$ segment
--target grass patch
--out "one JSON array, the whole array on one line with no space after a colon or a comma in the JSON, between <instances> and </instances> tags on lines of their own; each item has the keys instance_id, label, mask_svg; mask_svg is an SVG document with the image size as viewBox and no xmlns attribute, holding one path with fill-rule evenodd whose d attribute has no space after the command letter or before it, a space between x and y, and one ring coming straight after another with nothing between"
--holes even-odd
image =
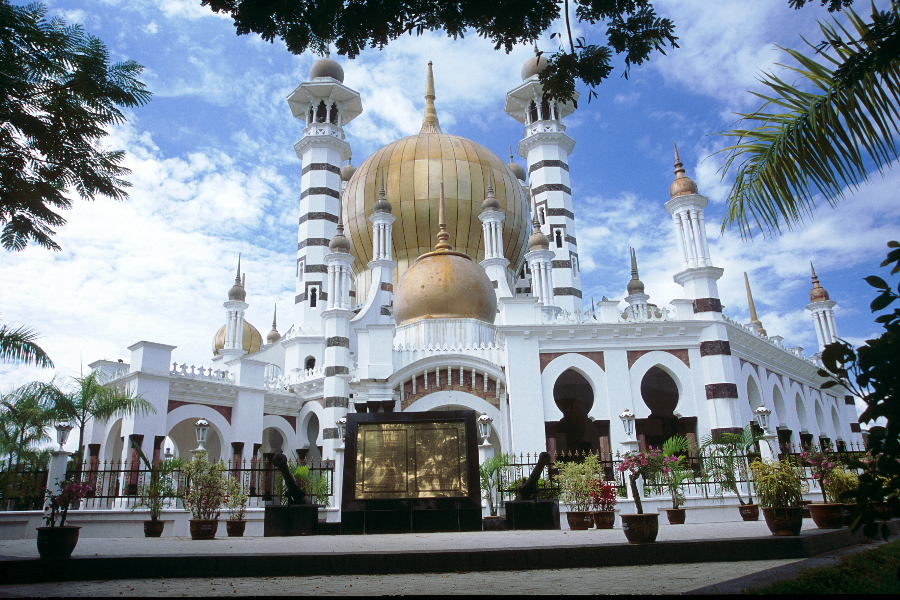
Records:
<instances>
[{"instance_id":1,"label":"grass patch","mask_svg":"<svg viewBox=\"0 0 900 600\"><path fill-rule=\"evenodd\" d=\"M873 549L842 557L837 565L804 570L799 578L780 581L764 586L749 588L744 593L759 594L900 594L900 540L885 544Z\"/></svg>"}]
</instances>

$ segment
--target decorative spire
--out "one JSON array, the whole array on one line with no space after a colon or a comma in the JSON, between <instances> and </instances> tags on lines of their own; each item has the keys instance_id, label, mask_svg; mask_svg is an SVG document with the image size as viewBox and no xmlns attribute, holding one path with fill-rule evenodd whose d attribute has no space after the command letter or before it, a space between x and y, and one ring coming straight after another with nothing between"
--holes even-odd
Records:
<instances>
[{"instance_id":1,"label":"decorative spire","mask_svg":"<svg viewBox=\"0 0 900 600\"><path fill-rule=\"evenodd\" d=\"M533 232L528 241L529 251L540 250L548 250L549 248L550 240L541 230L537 214L536 204L533 203L533 219L532 223L533 227Z\"/></svg>"},{"instance_id":2,"label":"decorative spire","mask_svg":"<svg viewBox=\"0 0 900 600\"><path fill-rule=\"evenodd\" d=\"M637 263L636 258L636 254L633 248L630 248L631 268L631 279L627 286L628 295L644 294L645 287L639 278Z\"/></svg>"},{"instance_id":3,"label":"decorative spire","mask_svg":"<svg viewBox=\"0 0 900 600\"><path fill-rule=\"evenodd\" d=\"M677 144L674 144L675 150L675 179L670 187L670 197L673 199L680 196L692 194L698 194L698 188L695 182L686 176L684 168L679 156L677 148Z\"/></svg>"},{"instance_id":4,"label":"decorative spire","mask_svg":"<svg viewBox=\"0 0 900 600\"><path fill-rule=\"evenodd\" d=\"M425 96L426 102L422 127L419 133L442 133L436 111L434 102L436 98L433 74L432 61L428 62L428 71Z\"/></svg>"},{"instance_id":5,"label":"decorative spire","mask_svg":"<svg viewBox=\"0 0 900 600\"><path fill-rule=\"evenodd\" d=\"M487 195L482 204L483 212L488 211L498 211L501 207L499 201L496 199L493 187L492 170L488 168L489 179L488 184Z\"/></svg>"},{"instance_id":6,"label":"decorative spire","mask_svg":"<svg viewBox=\"0 0 900 600\"><path fill-rule=\"evenodd\" d=\"M437 235L438 242L435 246L435 251L452 251L453 247L449 242L449 234L446 229L444 199L444 192L443 183L440 184L439 209L439 232Z\"/></svg>"},{"instance_id":7,"label":"decorative spire","mask_svg":"<svg viewBox=\"0 0 900 600\"><path fill-rule=\"evenodd\" d=\"M350 244L349 239L344 236L344 229L342 221L342 204L340 204L340 212L335 235L329 244L329 250L332 252L337 252L350 253Z\"/></svg>"},{"instance_id":8,"label":"decorative spire","mask_svg":"<svg viewBox=\"0 0 900 600\"><path fill-rule=\"evenodd\" d=\"M381 171L381 185L378 200L374 203L373 208L375 212L381 212L392 213L392 206L386 198L385 181L384 168Z\"/></svg>"},{"instance_id":9,"label":"decorative spire","mask_svg":"<svg viewBox=\"0 0 900 600\"><path fill-rule=\"evenodd\" d=\"M820 284L811 261L812 279L813 287L810 293L810 303L830 301L829 293Z\"/></svg>"},{"instance_id":10,"label":"decorative spire","mask_svg":"<svg viewBox=\"0 0 900 600\"><path fill-rule=\"evenodd\" d=\"M748 276L746 272L744 272L746 289L747 293L750 315L750 324L754 326L759 334L763 336L768 335L757 315L754 301L752 295Z\"/></svg>"},{"instance_id":11,"label":"decorative spire","mask_svg":"<svg viewBox=\"0 0 900 600\"><path fill-rule=\"evenodd\" d=\"M524 168L520 165L514 161L514 156L512 152L511 145L509 148L510 163L509 161L508 167L516 177L519 181L525 182L527 177Z\"/></svg>"},{"instance_id":12,"label":"decorative spire","mask_svg":"<svg viewBox=\"0 0 900 600\"><path fill-rule=\"evenodd\" d=\"M239 259L234 284L228 293L228 297L229 301L244 301L246 297L246 293L241 276L241 255L239 252Z\"/></svg>"},{"instance_id":13,"label":"decorative spire","mask_svg":"<svg viewBox=\"0 0 900 600\"><path fill-rule=\"evenodd\" d=\"M280 339L281 337L277 330L277 305L275 305L273 316L272 329L267 335L267 344L271 345Z\"/></svg>"}]
</instances>

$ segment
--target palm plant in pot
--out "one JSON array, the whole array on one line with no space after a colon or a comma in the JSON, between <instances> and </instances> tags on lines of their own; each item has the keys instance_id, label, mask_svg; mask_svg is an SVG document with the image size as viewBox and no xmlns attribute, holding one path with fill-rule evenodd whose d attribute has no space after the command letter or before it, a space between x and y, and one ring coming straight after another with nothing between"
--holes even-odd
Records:
<instances>
[{"instance_id":1,"label":"palm plant in pot","mask_svg":"<svg viewBox=\"0 0 900 600\"><path fill-rule=\"evenodd\" d=\"M173 499L177 497L177 484L175 476L175 472L184 466L184 460L178 457L170 457L151 462L147 458L138 444L132 441L133 446L136 450L141 460L149 471L149 481L143 483L140 489L137 501L131 508L132 512L141 507L146 507L149 511L150 521L144 521L144 537L160 537L164 529L164 522L159 519L163 509L169 506Z\"/></svg>"},{"instance_id":2,"label":"palm plant in pot","mask_svg":"<svg viewBox=\"0 0 900 600\"><path fill-rule=\"evenodd\" d=\"M705 472L725 490L734 493L740 504L739 509L743 521L756 521L759 517L759 507L754 503L749 481L746 493L747 503L744 499L741 482L748 478L744 476L748 473L748 463L747 454L756 443L764 439L764 435L755 433L751 425L747 425L740 433L720 433L705 437L701 445L700 454Z\"/></svg>"},{"instance_id":3,"label":"palm plant in pot","mask_svg":"<svg viewBox=\"0 0 900 600\"><path fill-rule=\"evenodd\" d=\"M498 507L495 501L497 490L500 484L502 470L510 464L507 456L503 454L498 454L485 460L479 467L479 475L481 492L491 516L483 518L483 531L498 531L507 529L505 519L498 516Z\"/></svg>"},{"instance_id":4,"label":"palm plant in pot","mask_svg":"<svg viewBox=\"0 0 900 600\"><path fill-rule=\"evenodd\" d=\"M613 529L615 518L615 509L618 499L617 490L615 482L607 481L598 478L591 481L591 493L593 522L597 529Z\"/></svg>"},{"instance_id":5,"label":"palm plant in pot","mask_svg":"<svg viewBox=\"0 0 900 600\"><path fill-rule=\"evenodd\" d=\"M199 449L191 461L185 465L186 487L183 497L185 508L191 513L190 528L192 539L214 539L217 528L218 521L226 490L225 474L226 468L222 462L210 462L207 458L207 452Z\"/></svg>"},{"instance_id":6,"label":"palm plant in pot","mask_svg":"<svg viewBox=\"0 0 900 600\"><path fill-rule=\"evenodd\" d=\"M768 461L754 461L750 466L750 472L767 525L772 533L777 536L799 535L802 525L802 468L790 460Z\"/></svg>"},{"instance_id":7,"label":"palm plant in pot","mask_svg":"<svg viewBox=\"0 0 900 600\"><path fill-rule=\"evenodd\" d=\"M637 514L621 514L623 532L630 543L648 543L655 542L658 532L658 513L644 513L637 482L642 478L648 480L661 471L662 455L661 451L655 450L650 446L647 452L635 451L626 453L617 469L623 473L628 472L629 484Z\"/></svg>"},{"instance_id":8,"label":"palm plant in pot","mask_svg":"<svg viewBox=\"0 0 900 600\"><path fill-rule=\"evenodd\" d=\"M226 495L224 504L229 513L229 517L226 523L226 530L229 537L242 537L245 531L246 523L244 519L249 497L239 477L228 477L226 485Z\"/></svg>"},{"instance_id":9,"label":"palm plant in pot","mask_svg":"<svg viewBox=\"0 0 900 600\"><path fill-rule=\"evenodd\" d=\"M843 524L844 507L840 501L829 501L827 490L830 478L836 466L835 462L824 452L803 452L800 456L811 468L812 474L819 484L823 498L823 503L811 503L809 507L811 518L819 529L840 529Z\"/></svg>"},{"instance_id":10,"label":"palm plant in pot","mask_svg":"<svg viewBox=\"0 0 900 600\"><path fill-rule=\"evenodd\" d=\"M585 530L590 528L593 524L591 512L592 500L591 495L592 483L600 474L600 464L596 455L588 454L581 462L573 461L562 463L555 478L560 487L560 499L569 507L567 518L570 530Z\"/></svg>"},{"instance_id":11,"label":"palm plant in pot","mask_svg":"<svg viewBox=\"0 0 900 600\"><path fill-rule=\"evenodd\" d=\"M855 507L855 495L859 487L859 477L856 473L846 470L839 466L832 471L825 485L826 492L830 501L835 503L840 502L843 506L843 524L849 526L852 522L851 515L852 511Z\"/></svg>"},{"instance_id":12,"label":"palm plant in pot","mask_svg":"<svg viewBox=\"0 0 900 600\"><path fill-rule=\"evenodd\" d=\"M660 475L664 486L667 490L672 500L672 508L666 510L668 520L670 524L684 524L686 515L685 509L680 507L685 503L685 497L681 487L682 483L687 480L693 478L694 474L688 463L687 454L677 454L690 451L690 445L686 437L681 435L677 435L668 439L664 444L662 450L663 455Z\"/></svg>"},{"instance_id":13,"label":"palm plant in pot","mask_svg":"<svg viewBox=\"0 0 900 600\"><path fill-rule=\"evenodd\" d=\"M80 527L76 526L66 526L65 522L69 508L85 497L92 489L90 485L69 481L59 484L60 494L53 494L48 488L45 492L48 501L44 519L46 526L37 528L37 547L41 558L69 558L77 544L79 535Z\"/></svg>"}]
</instances>

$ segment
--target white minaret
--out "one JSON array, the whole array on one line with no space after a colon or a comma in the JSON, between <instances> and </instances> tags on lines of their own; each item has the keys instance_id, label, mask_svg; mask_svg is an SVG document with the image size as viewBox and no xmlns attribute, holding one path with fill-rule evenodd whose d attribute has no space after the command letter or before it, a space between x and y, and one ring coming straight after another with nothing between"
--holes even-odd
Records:
<instances>
[{"instance_id":1,"label":"white minaret","mask_svg":"<svg viewBox=\"0 0 900 600\"><path fill-rule=\"evenodd\" d=\"M241 260L240 255L234 284L228 293L228 300L223 305L226 310L226 320L224 346L218 353L225 362L244 355L243 342L244 312L250 306L245 302L246 293L241 272Z\"/></svg>"},{"instance_id":2,"label":"white minaret","mask_svg":"<svg viewBox=\"0 0 900 600\"><path fill-rule=\"evenodd\" d=\"M531 271L531 284L532 294L542 305L542 311L549 316L554 316L560 312L560 308L555 304L556 300L554 294L554 275L552 265L552 260L555 253L549 249L550 241L541 230L535 213L533 217L533 232L528 241L529 251L525 256Z\"/></svg>"},{"instance_id":3,"label":"white minaret","mask_svg":"<svg viewBox=\"0 0 900 600\"><path fill-rule=\"evenodd\" d=\"M540 228L549 238L549 249L554 255L552 261L555 303L562 309L572 312L580 312L582 305L582 294L568 160L575 143L565 132L561 119L574 111L574 105L546 98L538 76L547 67L547 60L541 55L528 60L522 70L523 83L508 93L504 109L511 116L525 126L524 137L518 145L518 154L527 161L531 195L535 206Z\"/></svg>"},{"instance_id":4,"label":"white minaret","mask_svg":"<svg viewBox=\"0 0 900 600\"><path fill-rule=\"evenodd\" d=\"M837 302L831 300L827 291L820 284L811 262L813 288L810 292L810 303L805 308L811 312L815 327L819 344L819 352L824 351L825 346L838 340L838 336L833 309Z\"/></svg>"},{"instance_id":5,"label":"white minaret","mask_svg":"<svg viewBox=\"0 0 900 600\"><path fill-rule=\"evenodd\" d=\"M379 197L373 205L373 214L368 218L372 224L373 258L367 265L372 273L371 286L367 297L383 309L382 315L389 317L387 307L391 306L393 295L393 272L397 264L392 258L392 225L396 219L392 214L392 206L386 197L384 175L382 170Z\"/></svg>"},{"instance_id":6,"label":"white minaret","mask_svg":"<svg viewBox=\"0 0 900 600\"><path fill-rule=\"evenodd\" d=\"M631 319L646 318L648 314L648 305L649 295L644 293L645 288L639 277L635 251L632 247L630 250L631 266L631 279L627 285L628 296L624 299L630 306L626 309L626 313Z\"/></svg>"},{"instance_id":7,"label":"white minaret","mask_svg":"<svg viewBox=\"0 0 900 600\"><path fill-rule=\"evenodd\" d=\"M303 165L301 181L296 279L295 314L295 329L317 329L327 296L325 287L326 269L324 258L338 222L342 181L341 165L350 158L351 152L342 127L363 111L359 94L343 85L344 72L338 63L327 57L315 62L310 71L310 81L303 83L289 95L288 100L293 116L306 122L302 139L293 146Z\"/></svg>"},{"instance_id":8,"label":"white minaret","mask_svg":"<svg viewBox=\"0 0 900 600\"><path fill-rule=\"evenodd\" d=\"M505 217L500 205L494 194L492 174L489 170L489 178L487 195L482 205L483 210L479 217L483 225L485 256L484 260L480 263L484 268L494 287L498 298L513 296L507 276L507 267L509 263L503 253L502 222Z\"/></svg>"}]
</instances>

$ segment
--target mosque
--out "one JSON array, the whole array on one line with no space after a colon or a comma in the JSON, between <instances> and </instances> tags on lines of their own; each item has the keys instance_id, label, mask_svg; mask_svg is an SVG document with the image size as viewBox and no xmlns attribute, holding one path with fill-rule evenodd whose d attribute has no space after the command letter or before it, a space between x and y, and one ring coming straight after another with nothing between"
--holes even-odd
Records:
<instances>
[{"instance_id":1,"label":"mosque","mask_svg":"<svg viewBox=\"0 0 900 600\"><path fill-rule=\"evenodd\" d=\"M575 146L563 123L575 106L545 97L538 76L547 60L535 55L522 68L522 83L507 94L504 110L525 128L517 149L526 166L504 161L480 144L442 131L438 118L432 68L429 62L422 131L379 148L356 169L343 130L363 111L360 94L345 85L342 67L329 57L316 61L308 78L287 97L292 115L306 123L295 150L302 163L293 323L281 336L274 321L266 338L243 317L249 305L240 266L224 303L226 324L214 335L210 367L173 363L174 346L145 341L132 345L130 362L96 361L111 386L128 386L155 405L157 413L96 424L87 433L85 453L92 461L129 460L133 440L151 457L171 447L180 455L196 446L194 422L203 417L211 424L206 445L212 458L255 461L274 452L336 462L335 477L340 477L343 446L339 424L348 412L401 412L469 408L492 419L488 443L499 453L594 451L606 456L635 447L657 446L676 432L698 441L714 432L741 430L761 405L771 411L771 426L781 444L861 442L853 399L820 389L817 359L768 335L756 315L748 283L751 323L738 323L723 314L717 284L723 272L709 252L704 214L707 203L675 154L675 175L664 208L672 220L682 269L672 275L685 293L665 306L649 302L633 252L627 298L584 303L568 159ZM820 349L837 337L832 301L813 272L809 306ZM622 415L633 415L633 433L627 434Z\"/></svg>"}]
</instances>

